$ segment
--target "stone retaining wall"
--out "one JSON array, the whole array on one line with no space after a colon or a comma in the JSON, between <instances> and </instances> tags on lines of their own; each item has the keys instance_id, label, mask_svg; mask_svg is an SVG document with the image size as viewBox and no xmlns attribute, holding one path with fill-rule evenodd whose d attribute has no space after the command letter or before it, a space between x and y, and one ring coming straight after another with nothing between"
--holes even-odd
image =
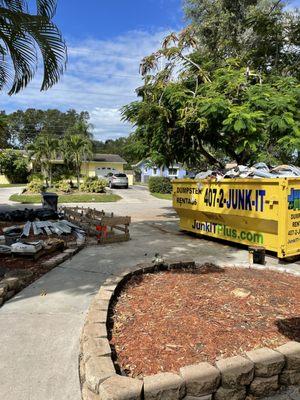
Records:
<instances>
[{"instance_id":1,"label":"stone retaining wall","mask_svg":"<svg viewBox=\"0 0 300 400\"><path fill-rule=\"evenodd\" d=\"M80 366L79 371L83 400L227 400L243 400L263 397L273 393L283 386L300 385L300 342L289 342L273 350L266 348L250 351L244 356L236 356L220 360L214 365L205 362L180 368L179 374L169 373L160 373L140 380L118 375L112 359L112 352L108 338L108 329L110 318L110 306L113 300L117 298L125 282L133 275L170 269L189 268L195 268L195 263L191 261L169 262L158 265L149 264L138 265L131 269L127 270L118 276L113 275L107 279L93 300L86 319L81 338L79 362Z\"/></svg>"}]
</instances>

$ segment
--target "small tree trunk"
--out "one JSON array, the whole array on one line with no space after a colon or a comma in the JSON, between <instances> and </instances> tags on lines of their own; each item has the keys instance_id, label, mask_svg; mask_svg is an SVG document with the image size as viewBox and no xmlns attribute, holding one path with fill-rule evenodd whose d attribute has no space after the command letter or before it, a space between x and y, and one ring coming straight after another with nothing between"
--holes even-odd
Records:
<instances>
[{"instance_id":1,"label":"small tree trunk","mask_svg":"<svg viewBox=\"0 0 300 400\"><path fill-rule=\"evenodd\" d=\"M79 191L80 188L80 166L77 165L77 169L76 167L77 173L77 185Z\"/></svg>"},{"instance_id":2,"label":"small tree trunk","mask_svg":"<svg viewBox=\"0 0 300 400\"><path fill-rule=\"evenodd\" d=\"M50 187L52 187L52 166L50 162L49 167L49 173Z\"/></svg>"}]
</instances>

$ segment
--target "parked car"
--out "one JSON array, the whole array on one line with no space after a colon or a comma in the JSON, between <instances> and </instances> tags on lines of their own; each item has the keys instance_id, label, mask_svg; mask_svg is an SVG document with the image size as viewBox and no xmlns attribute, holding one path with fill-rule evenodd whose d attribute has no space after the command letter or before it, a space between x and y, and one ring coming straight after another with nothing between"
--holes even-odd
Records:
<instances>
[{"instance_id":1,"label":"parked car","mask_svg":"<svg viewBox=\"0 0 300 400\"><path fill-rule=\"evenodd\" d=\"M119 187L128 188L128 178L126 174L117 172L113 173L112 172L108 173L106 177L108 181L109 185L110 188Z\"/></svg>"}]
</instances>

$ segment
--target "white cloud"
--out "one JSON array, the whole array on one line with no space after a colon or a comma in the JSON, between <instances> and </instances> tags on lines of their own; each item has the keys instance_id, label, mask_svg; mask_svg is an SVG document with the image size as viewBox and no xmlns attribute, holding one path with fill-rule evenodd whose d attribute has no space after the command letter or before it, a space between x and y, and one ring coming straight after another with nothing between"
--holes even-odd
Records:
<instances>
[{"instance_id":1,"label":"white cloud","mask_svg":"<svg viewBox=\"0 0 300 400\"><path fill-rule=\"evenodd\" d=\"M142 58L158 48L166 31L153 32L155 33L137 31L129 32L125 35L109 40L88 40L70 43L68 47L69 57L67 70L61 81L51 89L46 92L40 92L39 87L41 80L40 75L20 94L10 97L3 93L1 94L2 106L8 112L18 109L25 109L30 107L43 109L56 108L63 110L73 108L79 111L86 110L90 112L91 122L94 126L94 134L96 138L102 140L127 135L130 131L130 126L120 121L119 109L125 104L136 99L135 90L141 83L139 72L139 63Z\"/></svg>"}]
</instances>

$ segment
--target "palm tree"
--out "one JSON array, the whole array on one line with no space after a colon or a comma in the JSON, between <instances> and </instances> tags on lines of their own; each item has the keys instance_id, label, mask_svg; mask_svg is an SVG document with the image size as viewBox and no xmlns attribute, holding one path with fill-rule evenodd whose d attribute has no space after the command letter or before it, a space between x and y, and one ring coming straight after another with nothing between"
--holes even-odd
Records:
<instances>
[{"instance_id":1,"label":"palm tree","mask_svg":"<svg viewBox=\"0 0 300 400\"><path fill-rule=\"evenodd\" d=\"M52 161L56 158L57 152L59 146L58 144L58 140L55 136L51 135L45 135L41 134L35 141L35 142L27 146L29 153L29 160L34 162L35 165L41 165L42 168L46 173L45 177L47 186L48 186L48 181L50 182L50 186L52 186L52 165L53 167Z\"/></svg>"},{"instance_id":2,"label":"palm tree","mask_svg":"<svg viewBox=\"0 0 300 400\"><path fill-rule=\"evenodd\" d=\"M65 137L65 142L63 148L65 149L64 154L64 159L72 159L74 163L76 172L77 185L79 189L80 183L80 176L82 161L87 159L92 153L92 144L91 140L84 136L80 134L73 134Z\"/></svg>"},{"instance_id":3,"label":"palm tree","mask_svg":"<svg viewBox=\"0 0 300 400\"><path fill-rule=\"evenodd\" d=\"M0 90L9 85L11 87L9 91L9 95L17 93L27 85L32 79L38 64L38 51L42 56L44 68L41 90L46 90L56 83L59 79L65 68L66 60L66 45L57 26L51 21L56 11L56 0L36 0L36 14L29 13L29 6L27 0L0 0ZM10 57L12 64L8 59Z\"/></svg>"}]
</instances>

